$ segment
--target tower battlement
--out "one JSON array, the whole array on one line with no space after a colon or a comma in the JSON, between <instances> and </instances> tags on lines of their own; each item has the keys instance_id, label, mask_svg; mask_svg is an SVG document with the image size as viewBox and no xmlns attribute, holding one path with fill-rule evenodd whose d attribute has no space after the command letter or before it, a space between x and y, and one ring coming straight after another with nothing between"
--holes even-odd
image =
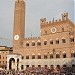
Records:
<instances>
[{"instance_id":1,"label":"tower battlement","mask_svg":"<svg viewBox=\"0 0 75 75\"><path fill-rule=\"evenodd\" d=\"M35 39L39 39L41 37L28 37L30 38L25 38L25 40L29 39L27 40Z\"/></svg>"},{"instance_id":2,"label":"tower battlement","mask_svg":"<svg viewBox=\"0 0 75 75\"><path fill-rule=\"evenodd\" d=\"M53 17L53 20L48 22L47 20L46 22L46 18L44 18L40 19L40 24L41 26L48 25L52 25L54 23L60 23L60 22L68 20L68 13L64 13L63 15L62 13L62 19L56 20L55 21Z\"/></svg>"}]
</instances>

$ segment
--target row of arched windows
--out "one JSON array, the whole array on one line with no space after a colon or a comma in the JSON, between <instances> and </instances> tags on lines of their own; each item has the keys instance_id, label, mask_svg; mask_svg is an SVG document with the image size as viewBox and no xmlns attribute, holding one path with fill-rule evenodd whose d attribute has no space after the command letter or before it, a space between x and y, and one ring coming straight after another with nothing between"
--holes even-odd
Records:
<instances>
[{"instance_id":1,"label":"row of arched windows","mask_svg":"<svg viewBox=\"0 0 75 75\"><path fill-rule=\"evenodd\" d=\"M59 39L57 37L55 43L58 44L60 43ZM66 40L63 36L62 41L62 43L66 43ZM71 43L74 42L74 37L71 37L70 40ZM38 40L37 45L38 46L42 45L41 44L40 40ZM54 42L51 38L50 40L50 44L54 44ZM44 41L44 45L47 45L47 40L45 39ZM32 46L35 46L35 41L32 41ZM27 46L29 46L29 42L27 40L26 45Z\"/></svg>"},{"instance_id":2,"label":"row of arched windows","mask_svg":"<svg viewBox=\"0 0 75 75\"><path fill-rule=\"evenodd\" d=\"M50 59L54 58L54 54L50 54L49 57L46 53L44 56L44 60L45 59L51 58ZM62 56L62 58L66 58L67 57L66 53L63 53ZM37 59L41 59L41 55L39 53L36 58ZM75 52L73 53L71 53L71 58L75 57ZM60 54L56 54L56 58L60 58ZM30 56L28 55L26 55L26 59L30 59ZM35 55L33 54L31 58L34 59L35 59ZM24 57L21 58L24 59Z\"/></svg>"}]
</instances>

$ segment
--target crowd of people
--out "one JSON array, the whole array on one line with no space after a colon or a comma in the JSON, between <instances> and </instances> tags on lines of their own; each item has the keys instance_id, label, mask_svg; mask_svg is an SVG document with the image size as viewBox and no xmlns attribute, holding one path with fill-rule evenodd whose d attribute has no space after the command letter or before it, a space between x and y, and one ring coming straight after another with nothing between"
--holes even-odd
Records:
<instances>
[{"instance_id":1,"label":"crowd of people","mask_svg":"<svg viewBox=\"0 0 75 75\"><path fill-rule=\"evenodd\" d=\"M60 68L59 67L55 69L54 68L44 67L28 67L24 70L19 71L17 70L18 71L12 70L8 70L10 71L4 70L0 70L0 75L75 75L75 67L72 67Z\"/></svg>"}]
</instances>

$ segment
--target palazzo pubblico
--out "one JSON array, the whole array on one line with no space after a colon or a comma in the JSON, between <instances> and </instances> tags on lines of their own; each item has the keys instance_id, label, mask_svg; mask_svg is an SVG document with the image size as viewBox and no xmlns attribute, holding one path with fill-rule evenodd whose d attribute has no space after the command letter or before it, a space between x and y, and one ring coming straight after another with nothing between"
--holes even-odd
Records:
<instances>
[{"instance_id":1,"label":"palazzo pubblico","mask_svg":"<svg viewBox=\"0 0 75 75\"><path fill-rule=\"evenodd\" d=\"M8 54L7 57L7 70L11 69L20 70L26 69L28 67L55 67L53 68L58 67L75 66L75 26L73 22L68 18L69 14L68 13L64 13L61 15L61 19L57 20L52 19L54 20L48 22L47 23L46 18L44 18L40 19L40 32L41 30L40 35L41 33L40 37L36 37L24 38L25 34L25 11L26 7L25 9L26 4L25 0L15 0L14 18L14 22L13 37L13 53Z\"/></svg>"}]
</instances>

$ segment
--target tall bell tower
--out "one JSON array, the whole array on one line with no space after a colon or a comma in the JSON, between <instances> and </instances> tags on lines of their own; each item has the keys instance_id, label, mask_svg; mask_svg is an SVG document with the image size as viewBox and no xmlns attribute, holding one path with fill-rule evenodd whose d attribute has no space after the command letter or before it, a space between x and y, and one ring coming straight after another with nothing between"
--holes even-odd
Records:
<instances>
[{"instance_id":1,"label":"tall bell tower","mask_svg":"<svg viewBox=\"0 0 75 75\"><path fill-rule=\"evenodd\" d=\"M25 0L15 0L15 4L14 17L14 24L13 37L13 49L14 51L22 47L23 39L24 39L25 27Z\"/></svg>"}]
</instances>

